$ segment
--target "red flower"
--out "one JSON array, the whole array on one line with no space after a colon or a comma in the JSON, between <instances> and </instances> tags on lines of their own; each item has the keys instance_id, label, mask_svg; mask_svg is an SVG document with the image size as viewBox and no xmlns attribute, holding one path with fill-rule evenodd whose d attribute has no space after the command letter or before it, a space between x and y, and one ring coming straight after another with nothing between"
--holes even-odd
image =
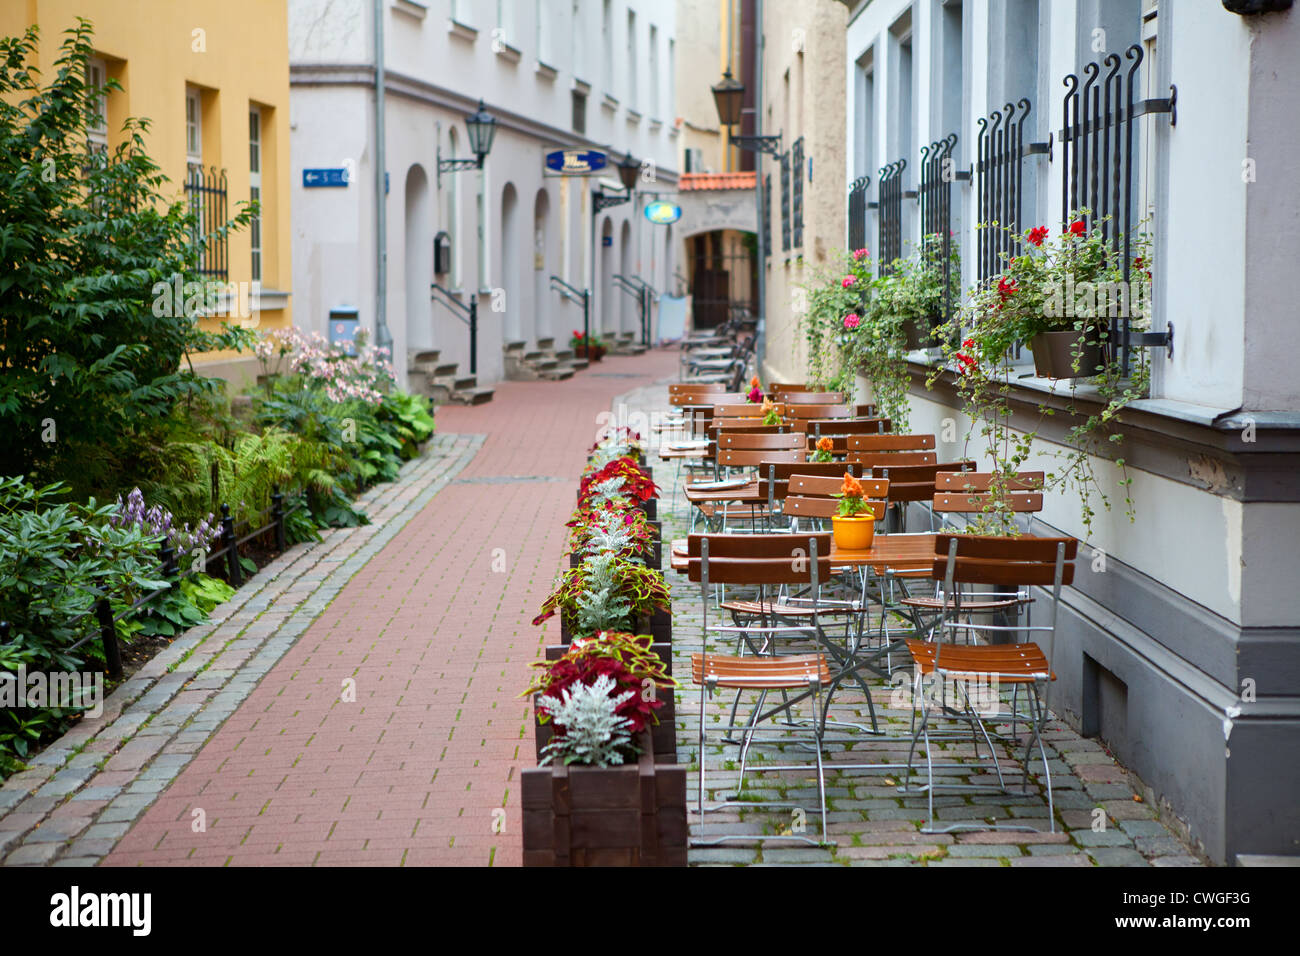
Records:
<instances>
[{"instance_id":1,"label":"red flower","mask_svg":"<svg viewBox=\"0 0 1300 956\"><path fill-rule=\"evenodd\" d=\"M1070 224L1068 231L1076 237L1083 237L1086 233L1086 227L1084 221L1081 219Z\"/></svg>"},{"instance_id":2,"label":"red flower","mask_svg":"<svg viewBox=\"0 0 1300 956\"><path fill-rule=\"evenodd\" d=\"M1041 246L1048 233L1048 229L1042 225L1029 230L1026 237L1028 242L1035 246Z\"/></svg>"},{"instance_id":3,"label":"red flower","mask_svg":"<svg viewBox=\"0 0 1300 956\"><path fill-rule=\"evenodd\" d=\"M1019 291L1016 283L1008 277L1004 276L1000 278L997 289L1000 301L1004 303L1012 296Z\"/></svg>"}]
</instances>

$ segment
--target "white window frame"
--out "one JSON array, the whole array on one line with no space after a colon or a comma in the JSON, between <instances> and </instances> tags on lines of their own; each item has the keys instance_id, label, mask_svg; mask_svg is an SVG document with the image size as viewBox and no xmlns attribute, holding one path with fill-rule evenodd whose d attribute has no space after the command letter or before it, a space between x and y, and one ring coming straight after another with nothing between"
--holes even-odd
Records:
<instances>
[{"instance_id":1,"label":"white window frame","mask_svg":"<svg viewBox=\"0 0 1300 956\"><path fill-rule=\"evenodd\" d=\"M638 79L637 30L636 11L629 9L627 13L627 36L626 40L628 61L627 65L628 109L637 111L639 107L638 92Z\"/></svg>"},{"instance_id":2,"label":"white window frame","mask_svg":"<svg viewBox=\"0 0 1300 956\"><path fill-rule=\"evenodd\" d=\"M99 95L94 114L96 121L87 121L87 137L89 146L96 151L106 151L108 143L107 94ZM93 88L102 88L107 81L107 70L105 62L98 58L91 58L87 60L86 75L86 85Z\"/></svg>"},{"instance_id":3,"label":"white window frame","mask_svg":"<svg viewBox=\"0 0 1300 956\"><path fill-rule=\"evenodd\" d=\"M649 27L648 52L649 65L647 83L650 93L649 109L651 117L655 119L661 119L661 98L660 93L661 81L659 65L659 39L657 26L652 23Z\"/></svg>"},{"instance_id":4,"label":"white window frame","mask_svg":"<svg viewBox=\"0 0 1300 956\"><path fill-rule=\"evenodd\" d=\"M263 201L262 186L263 154L263 114L259 107L250 105L249 112L250 178L250 199ZM263 276L263 255L262 230L263 216L260 210L250 221L250 279L259 287Z\"/></svg>"},{"instance_id":5,"label":"white window frame","mask_svg":"<svg viewBox=\"0 0 1300 956\"><path fill-rule=\"evenodd\" d=\"M186 99L186 154L187 162L202 165L202 106L201 91L192 87L186 87L185 95Z\"/></svg>"}]
</instances>

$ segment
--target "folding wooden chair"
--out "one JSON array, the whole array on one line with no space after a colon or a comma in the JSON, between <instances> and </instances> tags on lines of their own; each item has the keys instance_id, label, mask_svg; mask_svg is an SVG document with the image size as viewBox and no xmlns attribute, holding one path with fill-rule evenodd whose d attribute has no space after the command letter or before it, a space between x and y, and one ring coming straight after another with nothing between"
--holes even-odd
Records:
<instances>
[{"instance_id":1,"label":"folding wooden chair","mask_svg":"<svg viewBox=\"0 0 1300 956\"><path fill-rule=\"evenodd\" d=\"M932 434L896 434L891 432L872 435L849 435L847 442L846 460L859 462L872 469L873 476L876 468L886 465L920 465L937 463L937 455L934 451L936 437ZM905 504L901 509L895 509L899 516L898 530L905 530L906 524Z\"/></svg>"},{"instance_id":2,"label":"folding wooden chair","mask_svg":"<svg viewBox=\"0 0 1300 956\"><path fill-rule=\"evenodd\" d=\"M777 636L804 635L820 641L820 626L816 612L819 587L830 576L829 534L783 535L691 535L688 539L688 580L699 583L704 607L700 653L691 654L692 682L701 687L698 732L699 780L697 806L701 833L692 845L716 845L732 840L792 841L818 845L828 844L822 742L826 720L824 691L834 680L825 652L779 656L769 653L747 656L720 654L709 649L709 634L740 635L766 650ZM710 840L705 838L705 812L731 806L794 808L792 803L741 800L750 747L761 733L780 734L784 740L810 743L815 759L822 838L820 842L801 835L726 834ZM707 729L706 701L721 689L758 693L757 700L746 722L738 725L734 718L719 727L725 739L738 732L740 774L735 795L705 808ZM815 612L802 624L783 624L768 616L742 627L709 624L709 587L714 584L757 586L761 604L772 587L806 586ZM773 764L764 762L756 772L791 771L808 772L808 764ZM794 721L795 708L805 700L812 704L811 721ZM759 725L781 715L786 719L780 728L764 728ZM781 703L765 709L767 698L773 691L781 693Z\"/></svg>"},{"instance_id":3,"label":"folding wooden chair","mask_svg":"<svg viewBox=\"0 0 1300 956\"><path fill-rule=\"evenodd\" d=\"M998 778L998 789L1007 793L1006 782L986 725L1010 722L1013 741L1018 723L1025 722L1031 731L1022 762L1022 791L1027 793L1029 757L1036 744L1042 762L1047 794L1049 830L1054 833L1054 807L1049 760L1041 739L1047 715L1043 692L1055 676L1051 665L1061 588L1072 583L1078 541L1073 538L998 537L941 533L936 539L932 576L943 583L943 593L956 595L962 585L985 585L1052 588L1051 623L1042 626L978 624L962 621L961 606L945 607L936 632L937 640L909 640L905 642L914 664L914 728L908 759L909 784L904 792L926 792L928 800L928 820L921 832L932 833L971 829L1039 831L1027 825L956 822L940 829L935 826L934 790L984 790L986 785L936 782L935 769L979 770L991 766ZM942 719L969 723L978 758L978 742L982 736L991 757L991 765L937 764L930 723ZM943 642L944 633L957 630L1028 636L1034 632L1047 634L1047 652L1035 642L984 644L960 644ZM923 787L910 787L919 745L923 746L927 780ZM1013 691L1009 711L1002 711L1001 686L1010 685ZM1018 712L1019 688L1027 688L1029 713ZM979 691L980 707L971 700L970 684ZM920 699L920 719L916 722L916 698ZM947 700L950 681L953 693L952 707ZM939 699L935 701L934 682L939 684Z\"/></svg>"},{"instance_id":4,"label":"folding wooden chair","mask_svg":"<svg viewBox=\"0 0 1300 956\"><path fill-rule=\"evenodd\" d=\"M770 460L764 459L758 466L761 495L767 498L768 513L773 516L779 515L778 504L787 497L789 480L794 474L837 478L841 480L846 471L861 479L866 472L862 465L856 463L799 461L795 462Z\"/></svg>"},{"instance_id":5,"label":"folding wooden chair","mask_svg":"<svg viewBox=\"0 0 1300 956\"><path fill-rule=\"evenodd\" d=\"M861 434L877 434L889 432L891 426L890 419L872 418L810 420L805 423L805 430L810 454L817 450L818 443L824 439L830 439L832 454L842 459L849 450L848 443L850 436Z\"/></svg>"},{"instance_id":6,"label":"folding wooden chair","mask_svg":"<svg viewBox=\"0 0 1300 956\"><path fill-rule=\"evenodd\" d=\"M800 392L809 391L808 386L804 383L777 383L773 382L768 384L768 389L774 401L779 400L779 396L785 392Z\"/></svg>"},{"instance_id":7,"label":"folding wooden chair","mask_svg":"<svg viewBox=\"0 0 1300 956\"><path fill-rule=\"evenodd\" d=\"M793 430L805 432L808 430L808 422L813 420L846 419L857 417L855 406L843 404L822 403L814 404L792 404L787 402L785 420Z\"/></svg>"},{"instance_id":8,"label":"folding wooden chair","mask_svg":"<svg viewBox=\"0 0 1300 956\"><path fill-rule=\"evenodd\" d=\"M876 460L884 464L871 464L870 473L875 477L887 478L891 483L891 503L897 503L905 507L911 503L921 502L932 505L936 487L936 475L941 472L974 472L977 466L974 461L961 461L941 463L905 465L893 462L885 453ZM934 530L934 512L931 510L931 530Z\"/></svg>"}]
</instances>

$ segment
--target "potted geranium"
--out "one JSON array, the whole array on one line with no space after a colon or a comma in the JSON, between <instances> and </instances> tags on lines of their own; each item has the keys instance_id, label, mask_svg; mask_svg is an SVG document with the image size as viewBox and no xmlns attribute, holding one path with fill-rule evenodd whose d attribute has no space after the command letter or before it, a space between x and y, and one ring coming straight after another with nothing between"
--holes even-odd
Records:
<instances>
[{"instance_id":1,"label":"potted geranium","mask_svg":"<svg viewBox=\"0 0 1300 956\"><path fill-rule=\"evenodd\" d=\"M573 330L569 344L577 357L584 358L594 362L601 360L606 352L605 344L596 335L585 336L581 331Z\"/></svg>"},{"instance_id":2,"label":"potted geranium","mask_svg":"<svg viewBox=\"0 0 1300 956\"><path fill-rule=\"evenodd\" d=\"M858 551L870 548L874 538L874 514L859 480L850 473L845 472L840 494L836 495L839 500L838 514L832 516L833 538L839 549Z\"/></svg>"},{"instance_id":3,"label":"potted geranium","mask_svg":"<svg viewBox=\"0 0 1300 956\"><path fill-rule=\"evenodd\" d=\"M1052 240L1046 227L1037 226L1016 237L1020 252L1008 258L999 276L976 293L971 306L977 317L974 339L980 352L987 357L1001 356L1018 342L1026 344L1032 352L1039 377L1062 379L1096 376L1105 372L1110 353L1111 318L1122 317L1141 320L1145 316L1146 282L1127 282L1123 254L1096 224L1088 230L1084 211ZM1144 277L1146 240L1139 236L1129 246L1137 255L1129 272Z\"/></svg>"}]
</instances>

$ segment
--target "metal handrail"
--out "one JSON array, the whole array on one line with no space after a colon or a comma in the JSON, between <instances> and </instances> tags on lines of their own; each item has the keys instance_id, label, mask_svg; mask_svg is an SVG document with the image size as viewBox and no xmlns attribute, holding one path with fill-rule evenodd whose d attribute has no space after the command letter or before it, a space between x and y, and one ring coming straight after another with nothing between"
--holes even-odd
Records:
<instances>
[{"instance_id":1,"label":"metal handrail","mask_svg":"<svg viewBox=\"0 0 1300 956\"><path fill-rule=\"evenodd\" d=\"M470 375L477 375L477 342L478 332L477 309L477 295L470 295L468 305L462 302L449 290L437 283L431 283L431 300L439 301L437 294L441 293L443 303L451 309L453 314L469 327L470 337Z\"/></svg>"},{"instance_id":2,"label":"metal handrail","mask_svg":"<svg viewBox=\"0 0 1300 956\"><path fill-rule=\"evenodd\" d=\"M567 282L557 275L551 274L550 279L550 287L570 301L581 303L583 310L583 343L590 343L590 289L578 289Z\"/></svg>"}]
</instances>

